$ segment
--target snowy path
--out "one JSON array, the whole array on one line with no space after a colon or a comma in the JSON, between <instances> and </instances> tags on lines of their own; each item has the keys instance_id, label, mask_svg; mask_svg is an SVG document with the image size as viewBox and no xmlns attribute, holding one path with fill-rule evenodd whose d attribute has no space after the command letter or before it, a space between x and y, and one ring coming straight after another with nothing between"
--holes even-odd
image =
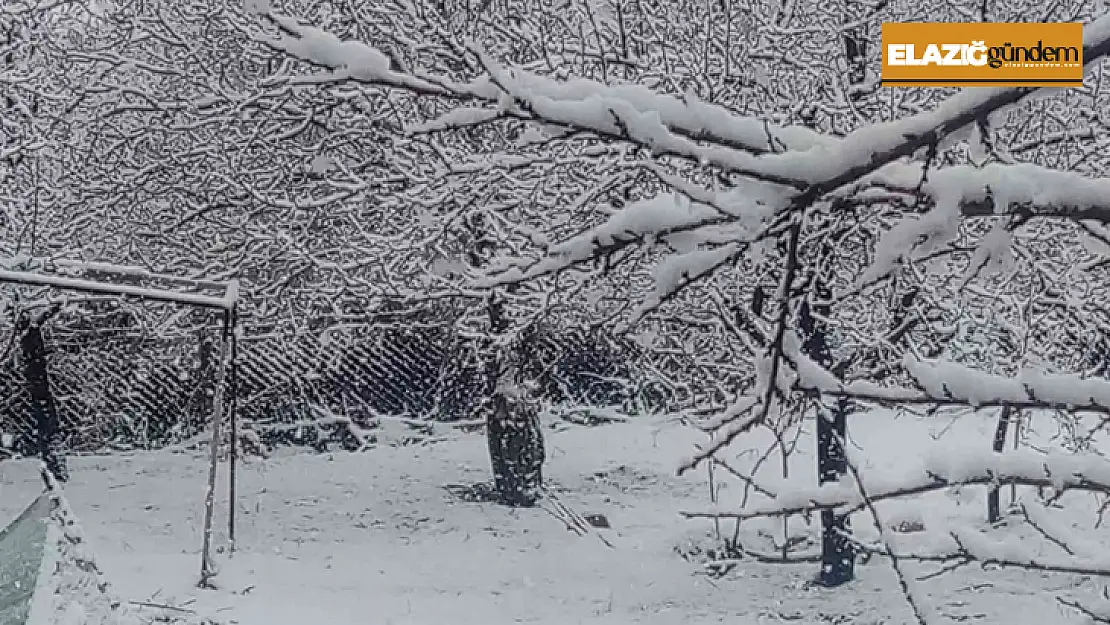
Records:
<instances>
[{"instance_id":1,"label":"snowy path","mask_svg":"<svg viewBox=\"0 0 1110 625\"><path fill-rule=\"evenodd\" d=\"M612 550L594 537L577 537L543 509L511 510L489 504L460 502L443 485L483 481L488 474L483 437L470 435L425 448L381 448L357 455L297 456L250 462L241 473L240 550L231 560L221 557L220 591L196 591L192 586L197 577L203 462L197 455L163 453L77 460L67 493L115 590L131 599L184 605L223 621L252 625L480 624L539 623L554 625L642 623L656 625L715 623L904 623L908 617L886 565L878 560L860 568L860 580L839 593L805 587L814 565L783 567L751 564L713 581L674 553L674 547L695 541L709 546L706 524L680 520L677 510L706 505L707 493L700 475L676 479L672 468L699 435L676 427L659 433L644 424L550 433L549 475L562 499L580 513L604 513L613 524ZM962 575L929 590L944 595L945 612L964 617L968 622L1071 623L1048 594L1030 593L1030 584L1066 587L1069 578L992 574L986 587ZM31 463L0 463L0 517L7 521L32 499L40 483Z\"/></svg>"}]
</instances>

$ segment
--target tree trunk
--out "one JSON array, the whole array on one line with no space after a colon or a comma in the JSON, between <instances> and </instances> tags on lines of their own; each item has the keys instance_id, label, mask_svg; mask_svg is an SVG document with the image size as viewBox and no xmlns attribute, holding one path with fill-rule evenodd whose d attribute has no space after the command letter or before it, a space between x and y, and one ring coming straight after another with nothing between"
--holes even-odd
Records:
<instances>
[{"instance_id":1,"label":"tree trunk","mask_svg":"<svg viewBox=\"0 0 1110 625\"><path fill-rule=\"evenodd\" d=\"M492 399L492 408L487 419L487 434L495 487L499 502L514 507L528 507L536 504L542 485L542 466L545 459L544 441L537 417L530 408L521 402L510 400L503 392L497 392Z\"/></svg>"},{"instance_id":2,"label":"tree trunk","mask_svg":"<svg viewBox=\"0 0 1110 625\"><path fill-rule=\"evenodd\" d=\"M53 396L50 389L45 347L40 324L27 323L21 341L25 377L31 399L31 408L40 456L47 468L60 482L68 481L68 472L65 459L61 452L61 434L60 423Z\"/></svg>"},{"instance_id":3,"label":"tree trunk","mask_svg":"<svg viewBox=\"0 0 1110 625\"><path fill-rule=\"evenodd\" d=\"M831 510L822 510L822 565L819 580L820 585L831 587L837 586L854 580L855 551L846 536L850 523L847 515L837 515ZM847 473L847 462L843 444L846 434L847 401L839 398L832 409L820 408L817 418L818 471L820 484L834 483Z\"/></svg>"},{"instance_id":4,"label":"tree trunk","mask_svg":"<svg viewBox=\"0 0 1110 625\"><path fill-rule=\"evenodd\" d=\"M487 368L487 396L490 400L487 415L487 437L497 499L503 504L516 507L527 507L535 504L542 486L542 465L545 459L544 443L538 417L533 408L520 398L520 393L516 386L521 380L520 354L494 353ZM494 296L490 298L488 310L492 332L501 336L509 327L503 311L503 303Z\"/></svg>"},{"instance_id":5,"label":"tree trunk","mask_svg":"<svg viewBox=\"0 0 1110 625\"><path fill-rule=\"evenodd\" d=\"M847 460L843 444L846 439L849 403L841 397L831 409L819 404L817 418L817 432L818 472L819 484L835 483L848 474ZM827 587L839 586L854 579L855 551L847 537L850 525L848 515L837 515L831 510L823 510L822 515L822 564L817 583ZM826 336L825 324L821 319L828 318L830 310L827 304L814 305L812 313L808 302L803 302L799 311L799 325L804 341L803 349L810 359L827 369L832 369L833 364ZM820 277L814 277L813 294L818 301L828 302L831 294Z\"/></svg>"},{"instance_id":6,"label":"tree trunk","mask_svg":"<svg viewBox=\"0 0 1110 625\"><path fill-rule=\"evenodd\" d=\"M845 56L848 63L848 77L850 84L857 85L862 83L866 80L867 72L867 38L863 36L854 29L850 29L842 34L845 51Z\"/></svg>"},{"instance_id":7,"label":"tree trunk","mask_svg":"<svg viewBox=\"0 0 1110 625\"><path fill-rule=\"evenodd\" d=\"M1002 408L994 436L992 448L997 453L1003 453L1005 442L1011 419L1012 406L1007 405ZM988 523L996 523L1001 519L1000 502L1000 485L995 484L988 492L987 505Z\"/></svg>"}]
</instances>

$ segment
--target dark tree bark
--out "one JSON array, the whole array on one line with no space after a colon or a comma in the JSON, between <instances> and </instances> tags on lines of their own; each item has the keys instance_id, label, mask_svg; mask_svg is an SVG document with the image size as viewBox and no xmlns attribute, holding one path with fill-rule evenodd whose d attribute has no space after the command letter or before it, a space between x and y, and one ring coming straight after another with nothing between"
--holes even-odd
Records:
<instances>
[{"instance_id":1,"label":"dark tree bark","mask_svg":"<svg viewBox=\"0 0 1110 625\"><path fill-rule=\"evenodd\" d=\"M542 487L542 466L546 458L542 432L536 412L528 403L520 399L521 392L514 392L508 387L521 383L520 353L499 353L492 358L487 369L487 395L488 399L487 422L487 437L496 493L500 503L515 507L529 507L536 503ZM502 301L492 297L489 304L491 328L495 334L503 334L508 328L508 320L504 317ZM526 349L522 344L516 349Z\"/></svg>"},{"instance_id":2,"label":"dark tree bark","mask_svg":"<svg viewBox=\"0 0 1110 625\"><path fill-rule=\"evenodd\" d=\"M492 341L484 341L484 351L489 359L485 366L485 401L488 444L496 496L501 503L516 507L534 506L542 486L542 465L545 459L542 433L536 412L521 399L522 392L511 392L511 387L519 387L523 373L521 354L512 352L530 348L529 341L518 342L517 349L494 345ZM488 261L497 243L489 236L485 221L479 212L464 220L468 264L478 268ZM491 293L487 306L491 335L503 337L511 326L504 310L504 301L495 293Z\"/></svg>"},{"instance_id":3,"label":"dark tree bark","mask_svg":"<svg viewBox=\"0 0 1110 625\"><path fill-rule=\"evenodd\" d=\"M849 80L851 84L860 84L865 81L867 69L867 39L854 29L846 31L843 35L843 40L849 73Z\"/></svg>"},{"instance_id":4,"label":"dark tree bark","mask_svg":"<svg viewBox=\"0 0 1110 625\"><path fill-rule=\"evenodd\" d=\"M535 412L521 402L511 400L502 393L496 393L492 401L492 408L488 422L488 440L496 490L500 502L513 507L528 507L534 505L539 497L542 486L542 466L545 459L544 442Z\"/></svg>"},{"instance_id":5,"label":"dark tree bark","mask_svg":"<svg viewBox=\"0 0 1110 625\"><path fill-rule=\"evenodd\" d=\"M43 340L41 324L25 321L21 341L25 377L31 399L31 408L40 456L47 468L60 482L68 481L68 471L64 456L61 452L61 433L60 422L53 396L50 388L45 345Z\"/></svg>"},{"instance_id":6,"label":"dark tree bark","mask_svg":"<svg viewBox=\"0 0 1110 625\"><path fill-rule=\"evenodd\" d=\"M997 453L1003 453L1005 442L1011 419L1012 410L1012 406L1004 406L1001 411L993 440L992 448ZM1000 485L995 485L988 491L987 504L987 510L988 522L995 523L1001 519L1000 500Z\"/></svg>"},{"instance_id":7,"label":"dark tree bark","mask_svg":"<svg viewBox=\"0 0 1110 625\"><path fill-rule=\"evenodd\" d=\"M817 418L818 476L820 485L837 482L848 473L847 461L843 443L846 439L849 404L845 398L839 398L831 409L819 404ZM850 525L848 515L837 515L831 510L822 510L822 565L817 581L821 586L834 587L852 581L854 577L855 551L847 537ZM805 300L800 306L798 323L804 339L803 349L810 359L827 369L833 370L833 363L827 340L825 323L820 319L827 319L830 311L827 303L831 297L831 292L819 277L814 279L813 294L820 303L812 306Z\"/></svg>"}]
</instances>

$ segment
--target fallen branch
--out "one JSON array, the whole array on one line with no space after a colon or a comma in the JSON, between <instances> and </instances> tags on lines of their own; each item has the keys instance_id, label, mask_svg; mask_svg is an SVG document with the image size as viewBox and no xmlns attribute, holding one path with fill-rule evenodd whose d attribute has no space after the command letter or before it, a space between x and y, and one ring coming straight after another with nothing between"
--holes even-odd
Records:
<instances>
[{"instance_id":1,"label":"fallen branch","mask_svg":"<svg viewBox=\"0 0 1110 625\"><path fill-rule=\"evenodd\" d=\"M138 601L129 601L129 604L134 606L146 608L161 609L173 611L188 614L196 614L195 610L188 609L166 604Z\"/></svg>"},{"instance_id":2,"label":"fallen branch","mask_svg":"<svg viewBox=\"0 0 1110 625\"><path fill-rule=\"evenodd\" d=\"M594 530L593 525L584 517L565 504L549 488L542 488L543 499L551 503L553 509L541 506L541 508L564 523L568 530L572 531L581 536L592 534L598 537L601 542L611 549L615 549L614 545L602 535Z\"/></svg>"}]
</instances>

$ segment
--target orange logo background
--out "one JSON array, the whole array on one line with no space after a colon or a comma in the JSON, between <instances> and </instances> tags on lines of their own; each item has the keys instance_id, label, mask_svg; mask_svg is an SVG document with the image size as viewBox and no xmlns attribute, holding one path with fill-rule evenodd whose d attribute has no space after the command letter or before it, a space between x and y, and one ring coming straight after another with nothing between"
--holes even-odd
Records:
<instances>
[{"instance_id":1,"label":"orange logo background","mask_svg":"<svg viewBox=\"0 0 1110 625\"><path fill-rule=\"evenodd\" d=\"M1083 86L1083 27L1081 23L884 23L882 27L882 86L1037 86L1058 87Z\"/></svg>"}]
</instances>

